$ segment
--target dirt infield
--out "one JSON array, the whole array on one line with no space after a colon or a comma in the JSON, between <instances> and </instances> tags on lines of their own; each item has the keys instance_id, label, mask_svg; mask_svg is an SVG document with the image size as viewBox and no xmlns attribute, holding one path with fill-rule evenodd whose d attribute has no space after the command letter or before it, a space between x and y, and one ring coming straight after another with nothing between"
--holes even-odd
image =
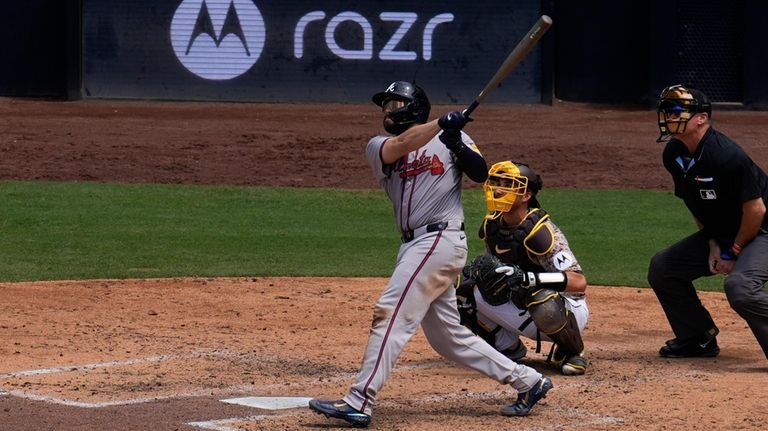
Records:
<instances>
[{"instance_id":1,"label":"dirt infield","mask_svg":"<svg viewBox=\"0 0 768 431\"><path fill-rule=\"evenodd\" d=\"M0 179L54 180L296 186L307 187L378 188L363 157L363 145L381 126L381 115L374 105L223 104L95 101L83 102L34 102L0 98ZM554 106L492 105L479 107L467 129L489 161L511 159L528 162L542 174L546 187L595 188L642 188L669 189L670 180L660 164L662 145L654 143L658 133L654 111L648 110L559 103ZM762 167L768 167L768 113L760 112L714 112L715 125L745 147ZM458 106L433 106L434 116Z\"/></svg>"},{"instance_id":2,"label":"dirt infield","mask_svg":"<svg viewBox=\"0 0 768 431\"><path fill-rule=\"evenodd\" d=\"M337 397L346 389L357 370L368 331L371 306L386 283L383 279L250 278L238 279L109 280L0 284L5 311L1 314L3 367L0 386L11 395L0 396L4 429L40 429L73 430L92 429L159 430L194 429L189 423L207 423L210 429L327 429L334 423L303 408L271 411L222 403L217 400L241 397ZM383 392L374 416L373 428L386 430L505 429L703 429L721 430L760 429L766 418L763 397L768 366L750 333L719 293L701 295L722 329L719 359L663 360L655 352L669 335L650 289L590 287L591 318L584 338L592 365L587 376L563 377L545 364L543 353L530 352L525 362L553 377L556 387L531 417L522 419L503 418L496 411L514 396L508 388L445 361L430 349L421 332L410 343Z\"/></svg>"},{"instance_id":3,"label":"dirt infield","mask_svg":"<svg viewBox=\"0 0 768 431\"><path fill-rule=\"evenodd\" d=\"M346 391L359 366L376 298L387 282L381 279L300 278L243 278L227 279L98 280L0 284L0 430L263 430L331 429L342 425L301 408L274 409L241 405L258 397L274 397L292 407L308 397L338 397ZM721 355L716 359L668 360L658 358L656 351L672 335L653 293L647 289L589 286L591 317L584 338L591 365L586 376L564 378L544 363L544 353L531 352L525 361L553 378L556 387L528 419L501 418L497 410L514 398L509 389L440 358L430 349L421 332L411 341L380 396L371 428L386 430L569 430L668 429L759 430L768 422L764 401L768 379L768 364L748 328L718 292L700 294L721 329ZM376 188L362 155L362 145L380 124L379 114L372 106L110 102L47 102L0 99L0 179L98 181ZM555 106L481 106L468 130L491 162L506 158L527 161L539 170L548 187L601 188L623 187L668 189L668 179L661 166L654 112L648 110L559 103ZM741 143L765 169L768 165L768 113L715 111L716 126Z\"/></svg>"}]
</instances>

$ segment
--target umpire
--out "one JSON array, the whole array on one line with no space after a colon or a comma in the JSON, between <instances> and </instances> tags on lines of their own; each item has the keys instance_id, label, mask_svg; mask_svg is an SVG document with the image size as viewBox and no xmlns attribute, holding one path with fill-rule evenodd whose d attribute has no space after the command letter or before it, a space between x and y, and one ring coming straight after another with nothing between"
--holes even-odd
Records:
<instances>
[{"instance_id":1,"label":"umpire","mask_svg":"<svg viewBox=\"0 0 768 431\"><path fill-rule=\"evenodd\" d=\"M657 103L658 122L661 134L657 142L667 142L663 154L663 165L673 178L675 195L684 201L699 227L698 231L656 254L651 260L647 277L668 319L675 336L659 349L660 357L716 357L720 351L716 338L719 331L712 318L697 296L692 280L715 274L726 274L724 290L730 305L748 324L768 359L768 293L763 289L768 277L768 218L765 211L768 198L768 177L735 142L711 127L711 105L706 95L699 90L681 85L664 88Z\"/></svg>"}]
</instances>

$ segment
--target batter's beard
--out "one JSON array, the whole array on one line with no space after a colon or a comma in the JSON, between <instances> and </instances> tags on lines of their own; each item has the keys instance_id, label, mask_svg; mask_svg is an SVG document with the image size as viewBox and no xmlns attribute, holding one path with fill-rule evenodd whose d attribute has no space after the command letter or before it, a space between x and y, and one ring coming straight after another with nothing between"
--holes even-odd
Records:
<instances>
[{"instance_id":1,"label":"batter's beard","mask_svg":"<svg viewBox=\"0 0 768 431\"><path fill-rule=\"evenodd\" d=\"M390 117L386 117L383 121L383 126L386 131L391 134L397 136L404 132L408 127L408 125L399 124L394 122Z\"/></svg>"}]
</instances>

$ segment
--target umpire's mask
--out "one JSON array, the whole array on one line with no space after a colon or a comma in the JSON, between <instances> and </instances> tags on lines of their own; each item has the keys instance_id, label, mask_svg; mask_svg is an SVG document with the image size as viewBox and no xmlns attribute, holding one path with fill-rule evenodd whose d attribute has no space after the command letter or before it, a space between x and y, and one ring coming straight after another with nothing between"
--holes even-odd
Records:
<instances>
[{"instance_id":1,"label":"umpire's mask","mask_svg":"<svg viewBox=\"0 0 768 431\"><path fill-rule=\"evenodd\" d=\"M530 190L532 196L529 202L529 208L541 208L536 196L543 184L541 177L525 164L508 161L495 163L490 169L488 178L483 185L488 212L485 218L493 219L499 217L502 213L510 211L520 195L522 196Z\"/></svg>"},{"instance_id":2,"label":"umpire's mask","mask_svg":"<svg viewBox=\"0 0 768 431\"><path fill-rule=\"evenodd\" d=\"M657 101L658 127L659 125L660 135L656 142L664 142L671 138L673 135L685 133L687 122L697 113L707 113L711 118L711 104L705 94L699 90L681 85L675 85L666 88L662 91Z\"/></svg>"}]
</instances>

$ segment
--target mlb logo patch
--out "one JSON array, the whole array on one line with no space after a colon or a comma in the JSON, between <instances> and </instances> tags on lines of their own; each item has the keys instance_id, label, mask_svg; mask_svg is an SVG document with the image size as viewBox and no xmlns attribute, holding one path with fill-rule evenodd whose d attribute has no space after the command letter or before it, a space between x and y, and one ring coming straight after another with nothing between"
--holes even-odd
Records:
<instances>
[{"instance_id":1,"label":"mlb logo patch","mask_svg":"<svg viewBox=\"0 0 768 431\"><path fill-rule=\"evenodd\" d=\"M700 195L703 200L713 200L718 199L714 190L700 190Z\"/></svg>"}]
</instances>

